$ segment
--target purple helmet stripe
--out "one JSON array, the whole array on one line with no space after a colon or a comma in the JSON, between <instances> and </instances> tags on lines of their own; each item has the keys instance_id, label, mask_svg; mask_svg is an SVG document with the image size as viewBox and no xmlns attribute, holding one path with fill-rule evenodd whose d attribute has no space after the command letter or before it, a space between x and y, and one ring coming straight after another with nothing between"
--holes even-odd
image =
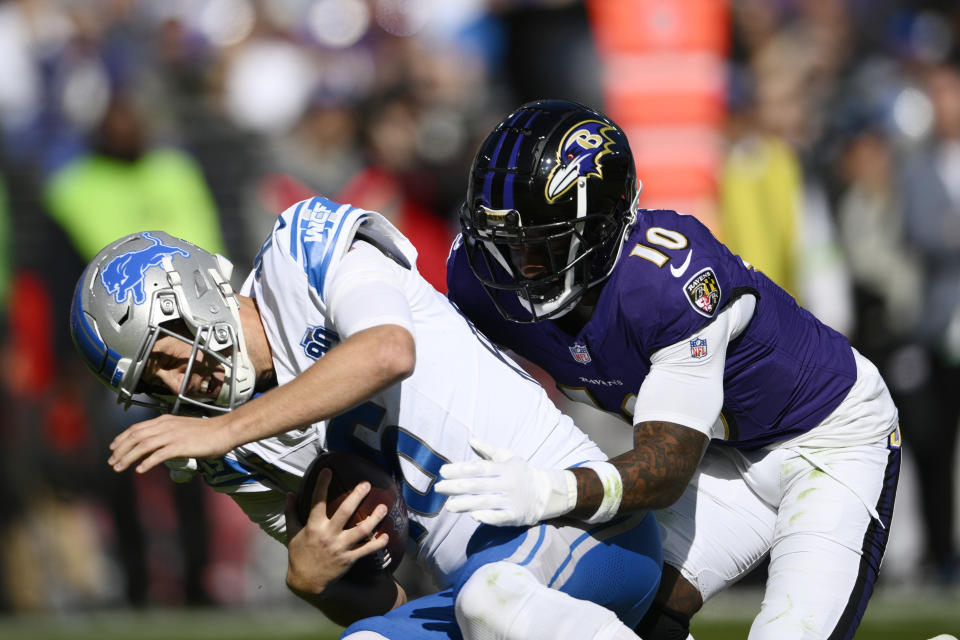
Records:
<instances>
[{"instance_id":1,"label":"purple helmet stripe","mask_svg":"<svg viewBox=\"0 0 960 640\"><path fill-rule=\"evenodd\" d=\"M509 173L505 177L504 184L503 209L514 209L514 173Z\"/></svg>"},{"instance_id":2,"label":"purple helmet stripe","mask_svg":"<svg viewBox=\"0 0 960 640\"><path fill-rule=\"evenodd\" d=\"M483 202L492 207L491 197L492 195L492 184L494 176L494 170L489 168L484 180L483 195ZM508 135L508 131L504 131L500 137L490 160L490 165L491 167L495 166L504 141Z\"/></svg>"},{"instance_id":3,"label":"purple helmet stripe","mask_svg":"<svg viewBox=\"0 0 960 640\"><path fill-rule=\"evenodd\" d=\"M507 127L512 127L520 117L523 113L523 110L517 110L513 115L507 122Z\"/></svg>"},{"instance_id":4,"label":"purple helmet stripe","mask_svg":"<svg viewBox=\"0 0 960 640\"><path fill-rule=\"evenodd\" d=\"M492 185L495 172L492 167L496 167L500 152L509 132L510 127L512 127L524 111L518 110L505 123L504 130L499 139L492 155L490 159L488 167L490 167L484 179L483 194L483 202L489 206L493 206L492 199Z\"/></svg>"},{"instance_id":5,"label":"purple helmet stripe","mask_svg":"<svg viewBox=\"0 0 960 640\"><path fill-rule=\"evenodd\" d=\"M529 128L535 118L539 115L540 111L534 111L531 115L529 119L524 123L523 128Z\"/></svg>"},{"instance_id":6,"label":"purple helmet stripe","mask_svg":"<svg viewBox=\"0 0 960 640\"><path fill-rule=\"evenodd\" d=\"M514 209L514 182L515 174L511 172L505 175L503 203L502 208L507 209ZM512 149L506 169L516 169L520 146L526 137L521 133L517 138ZM527 129L540 112L534 111L524 124L523 128Z\"/></svg>"}]
</instances>

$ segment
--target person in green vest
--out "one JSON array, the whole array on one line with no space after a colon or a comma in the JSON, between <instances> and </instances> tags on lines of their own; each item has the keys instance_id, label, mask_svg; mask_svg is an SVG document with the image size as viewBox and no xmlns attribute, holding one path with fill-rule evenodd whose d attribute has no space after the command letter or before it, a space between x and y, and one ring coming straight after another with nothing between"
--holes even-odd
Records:
<instances>
[{"instance_id":1,"label":"person in green vest","mask_svg":"<svg viewBox=\"0 0 960 640\"><path fill-rule=\"evenodd\" d=\"M190 241L213 253L225 253L217 209L199 166L187 153L171 148L149 146L142 115L131 97L120 94L112 99L95 133L90 152L71 161L52 175L45 188L45 203L50 214L67 234L81 258L87 262L101 249L117 237L143 230L161 229Z\"/></svg>"}]
</instances>

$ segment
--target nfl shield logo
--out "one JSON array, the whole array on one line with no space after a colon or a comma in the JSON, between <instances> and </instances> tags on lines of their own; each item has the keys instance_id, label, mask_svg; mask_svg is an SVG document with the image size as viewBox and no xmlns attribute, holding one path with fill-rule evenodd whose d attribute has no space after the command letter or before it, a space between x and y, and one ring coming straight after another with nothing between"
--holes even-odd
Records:
<instances>
[{"instance_id":1,"label":"nfl shield logo","mask_svg":"<svg viewBox=\"0 0 960 640\"><path fill-rule=\"evenodd\" d=\"M586 364L591 363L592 359L585 345L574 345L569 347L569 350L574 359L581 364Z\"/></svg>"},{"instance_id":2,"label":"nfl shield logo","mask_svg":"<svg viewBox=\"0 0 960 640\"><path fill-rule=\"evenodd\" d=\"M689 341L690 347L690 353L693 358L698 359L705 357L708 353L707 340L703 338L696 338Z\"/></svg>"}]
</instances>

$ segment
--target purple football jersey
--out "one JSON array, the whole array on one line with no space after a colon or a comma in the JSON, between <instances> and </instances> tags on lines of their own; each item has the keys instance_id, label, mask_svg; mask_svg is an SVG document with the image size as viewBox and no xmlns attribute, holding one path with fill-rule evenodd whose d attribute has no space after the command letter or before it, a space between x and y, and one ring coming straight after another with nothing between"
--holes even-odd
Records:
<instances>
[{"instance_id":1,"label":"purple football jersey","mask_svg":"<svg viewBox=\"0 0 960 640\"><path fill-rule=\"evenodd\" d=\"M747 293L757 296L756 310L746 329L729 344L725 362L722 417L727 427L727 444L743 449L753 449L810 431L841 403L856 379L856 366L848 340L797 305L792 297L762 273L750 267L718 241L697 218L664 210L639 210L636 224L626 239L622 253L601 294L592 317L576 336L568 334L550 320L527 325L504 320L471 270L463 246L455 246L448 261L448 296L476 326L495 342L544 368L564 392L586 393L597 406L631 421L633 400L650 368L650 356L657 350L685 339L691 340L691 357L697 358L705 346L696 342L696 334L732 301ZM516 299L514 311L523 311Z\"/></svg>"}]
</instances>

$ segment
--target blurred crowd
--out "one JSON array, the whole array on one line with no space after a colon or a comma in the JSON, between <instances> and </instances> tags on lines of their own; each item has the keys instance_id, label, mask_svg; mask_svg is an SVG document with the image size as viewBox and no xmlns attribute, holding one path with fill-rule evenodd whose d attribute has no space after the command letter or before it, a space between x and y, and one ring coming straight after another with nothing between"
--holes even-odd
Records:
<instances>
[{"instance_id":1,"label":"blurred crowd","mask_svg":"<svg viewBox=\"0 0 960 640\"><path fill-rule=\"evenodd\" d=\"M260 538L237 508L199 482L172 484L162 469L143 476L114 474L106 465L107 444L119 431L149 414L123 411L76 360L65 323L74 286L86 261L111 240L130 232L157 227L230 257L242 277L279 211L316 192L385 214L418 246L420 272L443 292L445 261L473 152L490 127L515 105L540 97L563 97L603 109L602 62L593 46L588 3L569 0L0 0L0 403L0 611L44 611L96 606L231 605L263 597L256 572ZM912 578L938 586L959 581L954 520L956 438L960 416L960 12L955 3L882 0L730 0L725 141L709 225L733 250L775 279L879 365L900 407L906 449L916 462L918 540Z\"/></svg>"}]
</instances>

